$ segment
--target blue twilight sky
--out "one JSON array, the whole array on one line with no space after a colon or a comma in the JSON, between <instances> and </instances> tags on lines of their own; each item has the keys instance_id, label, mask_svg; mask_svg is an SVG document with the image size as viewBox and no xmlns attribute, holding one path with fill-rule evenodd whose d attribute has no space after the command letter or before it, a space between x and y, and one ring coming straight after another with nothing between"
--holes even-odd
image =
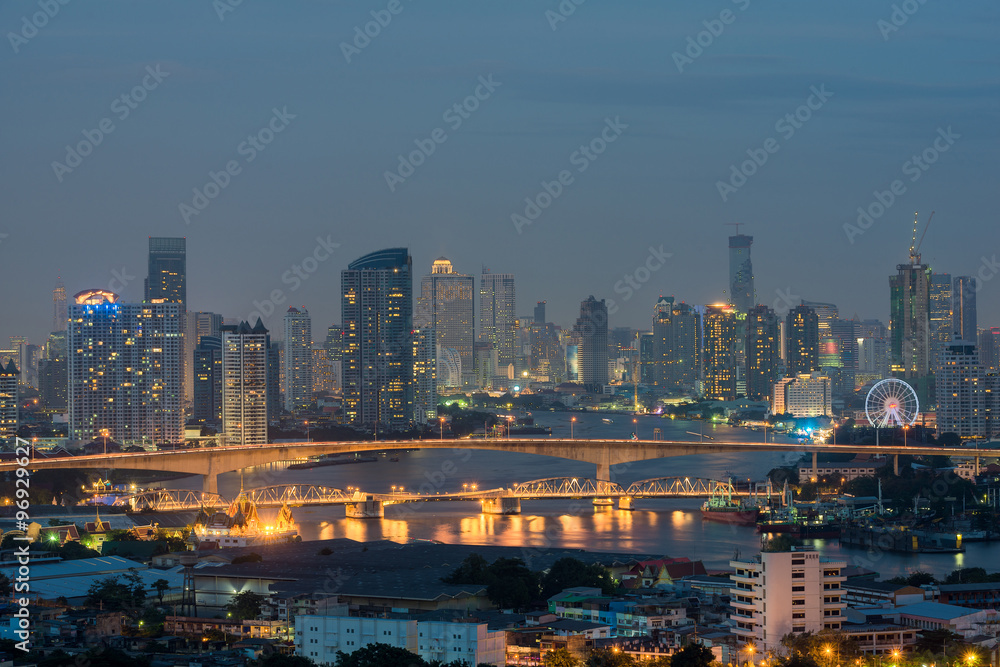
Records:
<instances>
[{"instance_id":1,"label":"blue twilight sky","mask_svg":"<svg viewBox=\"0 0 1000 667\"><path fill-rule=\"evenodd\" d=\"M781 306L783 296L838 303L845 316L888 318L888 276L907 255L914 211L937 213L921 250L936 271L985 276L979 292L979 326L1000 324L1000 234L995 212L1000 68L1000 8L988 1L703 2L583 2L562 22L557 0L347 2L235 0L107 1L9 0L0 5L0 196L4 208L0 222L0 346L13 334L42 343L51 323L51 290L59 274L70 292L110 285L128 299L141 299L148 236L187 236L189 308L245 318L273 292L313 313L315 337L339 318L339 273L352 259L381 247L408 246L418 279L443 254L461 271L478 274L482 267L516 274L519 314L547 299L550 320L569 326L588 294L617 302L611 326L645 327L659 292L696 304L724 300L728 274L727 237L738 223L752 236L758 302ZM439 130L433 153L390 190L385 174ZM237 174L195 215L181 210L230 160ZM529 225L511 221L565 169L562 192ZM898 178L896 201L866 229L844 230ZM768 160L723 198L719 186L749 153ZM392 20L345 57L345 50L374 13ZM261 151L244 142L272 124L283 129ZM66 145L89 147L84 132L101 141L77 164ZM479 90L471 112L444 113ZM925 152L937 161L923 169L907 161ZM48 1L59 8L51 18L39 13ZM142 102L116 100L136 88ZM652 249L671 257L648 263ZM573 153L588 144L602 154ZM781 120L797 111L806 122Z\"/></svg>"}]
</instances>

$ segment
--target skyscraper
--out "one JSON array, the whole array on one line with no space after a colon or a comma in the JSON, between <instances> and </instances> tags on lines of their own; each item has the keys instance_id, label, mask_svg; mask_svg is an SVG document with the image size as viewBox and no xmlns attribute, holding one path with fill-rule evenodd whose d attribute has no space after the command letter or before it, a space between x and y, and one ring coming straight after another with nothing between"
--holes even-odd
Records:
<instances>
[{"instance_id":1,"label":"skyscraper","mask_svg":"<svg viewBox=\"0 0 1000 667\"><path fill-rule=\"evenodd\" d=\"M182 381L181 370L181 306L176 303L119 303L117 294L101 290L86 290L75 295L69 314L68 359L69 438L73 440L94 440L107 431L107 436L122 444L151 445L176 444L183 439Z\"/></svg>"},{"instance_id":2,"label":"skyscraper","mask_svg":"<svg viewBox=\"0 0 1000 667\"><path fill-rule=\"evenodd\" d=\"M222 338L217 335L204 335L199 338L193 353L194 392L193 409L193 420L199 423L222 424L223 349Z\"/></svg>"},{"instance_id":3,"label":"skyscraper","mask_svg":"<svg viewBox=\"0 0 1000 667\"><path fill-rule=\"evenodd\" d=\"M500 375L506 375L508 366L514 363L517 352L515 342L516 338L515 319L515 283L513 274L491 274L485 268L481 276L480 291L480 330L479 337L481 341L492 343L497 353Z\"/></svg>"},{"instance_id":4,"label":"skyscraper","mask_svg":"<svg viewBox=\"0 0 1000 667\"><path fill-rule=\"evenodd\" d=\"M546 324L546 301L538 301L534 309L534 324Z\"/></svg>"},{"instance_id":5,"label":"skyscraper","mask_svg":"<svg viewBox=\"0 0 1000 667\"><path fill-rule=\"evenodd\" d=\"M674 297L665 297L661 296L654 307L653 314L651 348L650 352L652 372L643 378L645 382L650 382L671 392L687 391L694 388L698 379L701 348L701 318L698 312L687 303L675 303Z\"/></svg>"},{"instance_id":6,"label":"skyscraper","mask_svg":"<svg viewBox=\"0 0 1000 667\"><path fill-rule=\"evenodd\" d=\"M433 329L436 343L435 359L441 349L455 349L460 360L460 383L463 377L470 379L474 371L474 322L475 318L474 297L474 276L455 273L452 264L447 258L441 257L433 262L431 273L421 280L421 292L414 317L414 326L422 330Z\"/></svg>"},{"instance_id":7,"label":"skyscraper","mask_svg":"<svg viewBox=\"0 0 1000 667\"><path fill-rule=\"evenodd\" d=\"M737 339L739 335L739 326L736 309L733 305L716 304L706 306L704 318L704 376L703 393L705 398L711 400L735 400L737 393L736 383L737 379L736 363L737 353Z\"/></svg>"},{"instance_id":8,"label":"skyscraper","mask_svg":"<svg viewBox=\"0 0 1000 667\"><path fill-rule=\"evenodd\" d=\"M222 403L223 425L227 445L255 445L267 443L268 411L267 398L268 358L268 332L259 317L253 328L246 322L222 327Z\"/></svg>"},{"instance_id":9,"label":"skyscraper","mask_svg":"<svg viewBox=\"0 0 1000 667\"><path fill-rule=\"evenodd\" d=\"M753 242L753 236L739 234L729 237L729 303L735 307L738 312L745 314L749 312L756 302L753 271L751 259L751 246Z\"/></svg>"},{"instance_id":10,"label":"skyscraper","mask_svg":"<svg viewBox=\"0 0 1000 667\"><path fill-rule=\"evenodd\" d=\"M4 439L16 437L19 426L19 386L18 379L19 371L11 359L5 366L0 362L0 438Z\"/></svg>"},{"instance_id":11,"label":"skyscraper","mask_svg":"<svg viewBox=\"0 0 1000 667\"><path fill-rule=\"evenodd\" d=\"M882 321L869 319L859 323L857 332L858 348L857 381L862 383L885 378L888 374L889 366L889 353L888 330Z\"/></svg>"},{"instance_id":12,"label":"skyscraper","mask_svg":"<svg viewBox=\"0 0 1000 667\"><path fill-rule=\"evenodd\" d=\"M311 319L307 310L290 307L284 317L284 401L285 409L294 414L307 408L312 402L313 379L312 374L313 367Z\"/></svg>"},{"instance_id":13,"label":"skyscraper","mask_svg":"<svg viewBox=\"0 0 1000 667\"><path fill-rule=\"evenodd\" d=\"M579 337L578 357L580 381L590 391L601 391L608 382L608 316L607 307L603 299L598 302L592 295L581 303L580 313L573 330Z\"/></svg>"},{"instance_id":14,"label":"skyscraper","mask_svg":"<svg viewBox=\"0 0 1000 667\"><path fill-rule=\"evenodd\" d=\"M413 355L413 369L414 419L416 423L424 425L431 423L437 416L437 391L434 329L415 329L413 333L412 345Z\"/></svg>"},{"instance_id":15,"label":"skyscraper","mask_svg":"<svg viewBox=\"0 0 1000 667\"><path fill-rule=\"evenodd\" d=\"M930 335L930 282L931 272L928 266L920 262L920 256L916 255L911 258L911 263L897 265L897 275L890 277L891 302L890 306L891 352L890 361L892 373L903 378L924 378L931 372Z\"/></svg>"},{"instance_id":16,"label":"skyscraper","mask_svg":"<svg viewBox=\"0 0 1000 667\"><path fill-rule=\"evenodd\" d=\"M57 277L56 285L53 291L53 315L52 332L66 331L67 327L68 312L67 305L67 296L65 287L61 277Z\"/></svg>"},{"instance_id":17,"label":"skyscraper","mask_svg":"<svg viewBox=\"0 0 1000 667\"><path fill-rule=\"evenodd\" d=\"M954 433L962 437L981 437L986 435L985 386L986 378L979 360L975 344L962 339L957 334L952 342L942 350L935 372L935 385L937 405L936 417L938 434Z\"/></svg>"},{"instance_id":18,"label":"skyscraper","mask_svg":"<svg viewBox=\"0 0 1000 667\"><path fill-rule=\"evenodd\" d=\"M67 360L65 356L58 358L44 358L39 361L39 391L42 404L47 413L65 413L67 409L67 397L68 375Z\"/></svg>"},{"instance_id":19,"label":"skyscraper","mask_svg":"<svg viewBox=\"0 0 1000 667\"><path fill-rule=\"evenodd\" d=\"M786 376L791 377L801 374L809 374L819 369L819 319L816 312L807 305L799 305L790 311L786 317L785 335L786 339Z\"/></svg>"},{"instance_id":20,"label":"skyscraper","mask_svg":"<svg viewBox=\"0 0 1000 667\"><path fill-rule=\"evenodd\" d=\"M980 332L978 339L978 347L980 362L983 366L986 372L995 374L1000 373L1000 327L991 327Z\"/></svg>"},{"instance_id":21,"label":"skyscraper","mask_svg":"<svg viewBox=\"0 0 1000 667\"><path fill-rule=\"evenodd\" d=\"M932 356L936 356L943 348L951 343L953 334L952 291L952 278L950 274L944 273L933 273L930 279L929 288L929 308L931 347Z\"/></svg>"},{"instance_id":22,"label":"skyscraper","mask_svg":"<svg viewBox=\"0 0 1000 667\"><path fill-rule=\"evenodd\" d=\"M160 301L186 304L186 237L149 237L148 274L145 284L145 300L152 302Z\"/></svg>"},{"instance_id":23,"label":"skyscraper","mask_svg":"<svg viewBox=\"0 0 1000 667\"><path fill-rule=\"evenodd\" d=\"M751 400L762 401L771 401L774 384L779 377L780 355L780 345L779 322L777 315L771 308L763 305L757 305L750 310L746 319L746 344L747 384L746 397Z\"/></svg>"},{"instance_id":24,"label":"skyscraper","mask_svg":"<svg viewBox=\"0 0 1000 667\"><path fill-rule=\"evenodd\" d=\"M860 324L857 320L847 320L836 318L831 323L831 334L827 346L835 345L839 359L839 363L835 369L827 371L831 378L833 394L838 396L847 395L854 392L858 365L858 343ZM823 350L821 350L821 369L823 366Z\"/></svg>"},{"instance_id":25,"label":"skyscraper","mask_svg":"<svg viewBox=\"0 0 1000 667\"><path fill-rule=\"evenodd\" d=\"M957 276L953 278L952 295L953 332L958 335L960 340L975 343L978 335L977 326L976 299L976 287L974 278L967 276Z\"/></svg>"},{"instance_id":26,"label":"skyscraper","mask_svg":"<svg viewBox=\"0 0 1000 667\"><path fill-rule=\"evenodd\" d=\"M390 248L368 254L351 263L342 273L342 324L344 331L343 360L343 401L345 417L349 423L374 425L378 428L406 429L413 420L413 353L411 333L413 329L412 260L406 248Z\"/></svg>"}]
</instances>

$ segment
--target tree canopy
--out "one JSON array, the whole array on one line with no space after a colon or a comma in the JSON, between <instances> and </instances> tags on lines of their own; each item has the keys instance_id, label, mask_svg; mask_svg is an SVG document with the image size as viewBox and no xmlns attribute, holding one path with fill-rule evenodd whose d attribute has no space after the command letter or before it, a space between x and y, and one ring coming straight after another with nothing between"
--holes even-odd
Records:
<instances>
[{"instance_id":1,"label":"tree canopy","mask_svg":"<svg viewBox=\"0 0 1000 667\"><path fill-rule=\"evenodd\" d=\"M443 579L444 583L486 585L488 598L500 608L523 609L539 596L540 583L538 574L530 570L520 558L499 558L488 566L482 556L474 553L467 557L453 572Z\"/></svg>"},{"instance_id":2,"label":"tree canopy","mask_svg":"<svg viewBox=\"0 0 1000 667\"><path fill-rule=\"evenodd\" d=\"M248 589L233 596L230 602L226 607L227 611L235 618L241 620L257 618L261 612L264 597Z\"/></svg>"},{"instance_id":3,"label":"tree canopy","mask_svg":"<svg viewBox=\"0 0 1000 667\"><path fill-rule=\"evenodd\" d=\"M567 588L574 587L593 587L600 588L602 592L607 595L613 594L617 587L609 570L599 563L588 564L569 556L556 561L549 570L541 577L542 597L546 599Z\"/></svg>"}]
</instances>

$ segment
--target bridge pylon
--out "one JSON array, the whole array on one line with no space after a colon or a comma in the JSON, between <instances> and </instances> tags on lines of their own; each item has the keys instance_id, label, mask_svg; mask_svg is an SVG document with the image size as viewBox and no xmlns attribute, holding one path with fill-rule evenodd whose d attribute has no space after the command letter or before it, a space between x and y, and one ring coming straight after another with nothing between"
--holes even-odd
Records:
<instances>
[{"instance_id":1,"label":"bridge pylon","mask_svg":"<svg viewBox=\"0 0 1000 667\"><path fill-rule=\"evenodd\" d=\"M369 495L357 502L346 504L345 508L347 517L364 519L373 518L380 519L384 517L384 506L382 501L376 499Z\"/></svg>"},{"instance_id":2,"label":"bridge pylon","mask_svg":"<svg viewBox=\"0 0 1000 667\"><path fill-rule=\"evenodd\" d=\"M515 496L498 496L492 497L481 498L481 503L482 513L486 514L503 515L512 515L521 513L520 498Z\"/></svg>"}]
</instances>

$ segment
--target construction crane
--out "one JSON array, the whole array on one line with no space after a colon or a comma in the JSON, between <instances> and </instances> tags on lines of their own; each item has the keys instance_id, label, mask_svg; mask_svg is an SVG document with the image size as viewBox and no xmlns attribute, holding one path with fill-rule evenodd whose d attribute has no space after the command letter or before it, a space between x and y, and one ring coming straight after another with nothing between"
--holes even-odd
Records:
<instances>
[{"instance_id":1,"label":"construction crane","mask_svg":"<svg viewBox=\"0 0 1000 667\"><path fill-rule=\"evenodd\" d=\"M936 211L932 211L927 220L923 233L918 243L916 238L918 227L918 212L915 212L914 222L911 243L909 250L910 263L914 265L920 264L921 256L919 251L935 212Z\"/></svg>"}]
</instances>

